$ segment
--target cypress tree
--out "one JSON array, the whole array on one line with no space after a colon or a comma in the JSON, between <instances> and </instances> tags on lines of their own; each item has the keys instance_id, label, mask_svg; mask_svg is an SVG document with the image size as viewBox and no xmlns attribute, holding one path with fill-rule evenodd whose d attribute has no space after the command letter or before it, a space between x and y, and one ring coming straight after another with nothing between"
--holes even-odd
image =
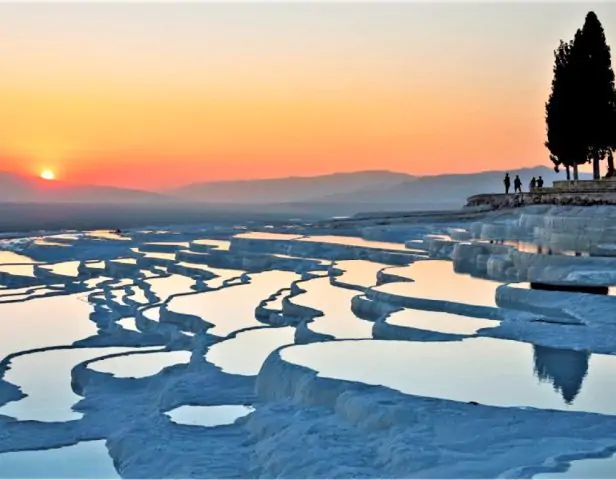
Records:
<instances>
[{"instance_id":1,"label":"cypress tree","mask_svg":"<svg viewBox=\"0 0 616 480\"><path fill-rule=\"evenodd\" d=\"M577 179L577 165L586 161L586 152L580 134L580 129L583 123L580 119L576 97L578 87L574 70L575 64L571 56L573 42L565 42L561 41L559 46L554 52L555 60L553 70L552 90L545 106L547 134L545 145L550 152L550 159L555 165L556 172L562 164L566 169L568 180L570 166L574 171L574 179Z\"/></svg>"},{"instance_id":2,"label":"cypress tree","mask_svg":"<svg viewBox=\"0 0 616 480\"><path fill-rule=\"evenodd\" d=\"M616 101L614 89L614 73L612 69L610 47L607 45L603 28L595 13L591 11L587 14L583 28L576 35L569 53L572 78L577 87L577 97L573 100L583 121L579 134L586 147L586 159L593 164L593 178L600 179L599 161L616 147L616 117L615 113Z\"/></svg>"}]
</instances>

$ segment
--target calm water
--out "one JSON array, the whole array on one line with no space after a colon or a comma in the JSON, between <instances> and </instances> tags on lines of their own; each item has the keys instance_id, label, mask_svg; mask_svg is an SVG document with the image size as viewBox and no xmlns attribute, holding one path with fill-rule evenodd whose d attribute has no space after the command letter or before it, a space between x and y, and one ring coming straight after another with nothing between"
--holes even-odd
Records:
<instances>
[{"instance_id":1,"label":"calm water","mask_svg":"<svg viewBox=\"0 0 616 480\"><path fill-rule=\"evenodd\" d=\"M89 314L94 310L89 304L80 299L82 294L67 295L38 298L19 303L12 303L0 304L0 359L11 353L50 346L69 345L78 340L96 335L98 330L95 324L89 320Z\"/></svg>"},{"instance_id":2,"label":"calm water","mask_svg":"<svg viewBox=\"0 0 616 480\"><path fill-rule=\"evenodd\" d=\"M372 338L373 323L356 317L351 310L351 299L360 292L343 288L332 286L328 277L301 282L300 287L307 292L290 299L294 304L315 308L323 312L323 316L316 318L307 326L313 331L334 336L336 338Z\"/></svg>"},{"instance_id":3,"label":"calm water","mask_svg":"<svg viewBox=\"0 0 616 480\"><path fill-rule=\"evenodd\" d=\"M613 400L616 395L616 357L540 347L525 343L484 338L472 338L457 342L436 342L432 343L366 340L362 341L333 342L296 346L282 350L284 360L317 370L320 376L345 379L375 385L383 385L405 393L466 402L470 401L497 406L526 406L548 409L584 411L608 414L616 414L616 405Z\"/></svg>"},{"instance_id":4,"label":"calm water","mask_svg":"<svg viewBox=\"0 0 616 480\"><path fill-rule=\"evenodd\" d=\"M348 260L344 261L337 261L334 267L344 270L344 273L335 279L341 282L364 288L368 288L377 284L377 273L384 268L390 267L389 265L362 260Z\"/></svg>"},{"instance_id":5,"label":"calm water","mask_svg":"<svg viewBox=\"0 0 616 480\"><path fill-rule=\"evenodd\" d=\"M414 280L414 282L399 282L389 283L375 288L376 291L381 291L398 295L435 300L440 300L482 306L495 307L495 292L500 283L455 273L453 269L453 263L449 261L435 260L428 260L414 263L409 266L388 269L387 272Z\"/></svg>"},{"instance_id":6,"label":"calm water","mask_svg":"<svg viewBox=\"0 0 616 480\"><path fill-rule=\"evenodd\" d=\"M192 292L191 287L196 283L193 279L179 275L174 274L167 277L155 278L148 279L146 282L151 286L151 292L155 294L160 299L163 301L167 300L171 296L180 293L185 293Z\"/></svg>"},{"instance_id":7,"label":"calm water","mask_svg":"<svg viewBox=\"0 0 616 480\"><path fill-rule=\"evenodd\" d=\"M262 300L268 297L280 289L287 286L295 280L300 279L299 275L291 272L271 271L251 275L251 283L234 286L213 291L173 298L169 304L168 309L174 312L196 315L215 325L208 333L219 336L226 336L235 331L251 327L261 326L262 324L256 320L254 313L256 308Z\"/></svg>"},{"instance_id":8,"label":"calm water","mask_svg":"<svg viewBox=\"0 0 616 480\"><path fill-rule=\"evenodd\" d=\"M230 244L231 242L227 240L204 239L203 239L199 239L192 242L197 245L204 245L213 247L217 250L229 250Z\"/></svg>"},{"instance_id":9,"label":"calm water","mask_svg":"<svg viewBox=\"0 0 616 480\"><path fill-rule=\"evenodd\" d=\"M252 407L241 405L200 406L191 406L187 405L176 408L166 413L174 423L189 425L196 425L205 427L209 427L232 424L238 419L247 415L254 410Z\"/></svg>"},{"instance_id":10,"label":"calm water","mask_svg":"<svg viewBox=\"0 0 616 480\"><path fill-rule=\"evenodd\" d=\"M191 355L190 351L174 351L170 352L155 352L115 357L94 362L89 364L87 368L100 372L109 373L118 378L140 378L155 375L165 368L170 366L189 363Z\"/></svg>"},{"instance_id":11,"label":"calm water","mask_svg":"<svg viewBox=\"0 0 616 480\"><path fill-rule=\"evenodd\" d=\"M136 326L135 319L134 317L126 317L117 321L116 323L123 327L124 329L133 331L138 332L140 332L139 331Z\"/></svg>"},{"instance_id":12,"label":"calm water","mask_svg":"<svg viewBox=\"0 0 616 480\"><path fill-rule=\"evenodd\" d=\"M566 472L554 473L548 473L538 474L532 478L536 479L613 479L616 475L616 456L612 456L608 458L594 459L588 459L573 461Z\"/></svg>"},{"instance_id":13,"label":"calm water","mask_svg":"<svg viewBox=\"0 0 616 480\"><path fill-rule=\"evenodd\" d=\"M36 277L34 273L34 264L19 265L13 264L2 264L0 267L0 272L8 273L8 274L12 275L30 277Z\"/></svg>"},{"instance_id":14,"label":"calm water","mask_svg":"<svg viewBox=\"0 0 616 480\"><path fill-rule=\"evenodd\" d=\"M407 249L403 243L386 242L366 240L362 238L346 236L326 235L315 235L298 239L299 241L316 242L347 245L359 247L380 249L402 251L410 253L418 253L425 254L425 251L421 250Z\"/></svg>"},{"instance_id":15,"label":"calm water","mask_svg":"<svg viewBox=\"0 0 616 480\"><path fill-rule=\"evenodd\" d=\"M6 415L21 420L35 420L44 422L65 421L82 418L82 414L74 411L70 408L82 398L74 393L71 386L71 370L78 364L91 359L106 355L136 350L132 348L110 347L112 348L87 348L47 351L21 356L11 360L10 368L4 375L5 380L18 386L27 396L19 400L8 403L0 408L0 415Z\"/></svg>"},{"instance_id":16,"label":"calm water","mask_svg":"<svg viewBox=\"0 0 616 480\"><path fill-rule=\"evenodd\" d=\"M105 479L120 478L113 465L113 461L109 455L104 440L82 442L75 445L60 448L45 450L14 452L0 454L0 478L67 478L76 478L85 479L96 478Z\"/></svg>"},{"instance_id":17,"label":"calm water","mask_svg":"<svg viewBox=\"0 0 616 480\"><path fill-rule=\"evenodd\" d=\"M492 320L480 319L466 316L440 312L435 312L412 309L405 309L394 313L387 318L386 322L393 325L443 333L456 334L471 335L484 328L492 328L498 326L501 322Z\"/></svg>"},{"instance_id":18,"label":"calm water","mask_svg":"<svg viewBox=\"0 0 616 480\"><path fill-rule=\"evenodd\" d=\"M223 372L239 375L257 375L263 363L271 352L284 345L290 345L294 343L295 328L291 327L283 327L277 328L263 327L238 333L236 337L215 344L210 348L205 357L207 361L221 368Z\"/></svg>"},{"instance_id":19,"label":"calm water","mask_svg":"<svg viewBox=\"0 0 616 480\"><path fill-rule=\"evenodd\" d=\"M79 274L78 268L81 262L79 261L68 261L49 265L45 267L55 274L73 277L77 277Z\"/></svg>"}]
</instances>

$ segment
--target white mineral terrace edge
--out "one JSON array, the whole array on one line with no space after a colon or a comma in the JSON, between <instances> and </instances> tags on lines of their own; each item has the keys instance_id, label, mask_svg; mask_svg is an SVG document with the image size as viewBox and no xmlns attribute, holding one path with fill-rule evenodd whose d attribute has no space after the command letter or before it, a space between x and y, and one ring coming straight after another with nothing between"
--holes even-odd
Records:
<instances>
[{"instance_id":1,"label":"white mineral terrace edge","mask_svg":"<svg viewBox=\"0 0 616 480\"><path fill-rule=\"evenodd\" d=\"M71 232L0 239L0 478L606 478L616 472L616 379L616 296L600 289L616 285L616 207L578 208L537 206L450 218L422 213L420 223L408 215L346 217L322 222L219 224L131 229L119 235L107 231ZM592 294L557 290L571 288L582 285ZM546 284L550 291L531 288L538 282Z\"/></svg>"}]
</instances>

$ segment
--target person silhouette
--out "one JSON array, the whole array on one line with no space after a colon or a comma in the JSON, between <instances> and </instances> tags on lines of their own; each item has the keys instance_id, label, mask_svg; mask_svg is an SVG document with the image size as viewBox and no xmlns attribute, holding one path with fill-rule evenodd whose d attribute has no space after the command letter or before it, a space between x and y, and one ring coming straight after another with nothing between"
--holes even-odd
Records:
<instances>
[{"instance_id":1,"label":"person silhouette","mask_svg":"<svg viewBox=\"0 0 616 480\"><path fill-rule=\"evenodd\" d=\"M544 182L544 181L541 176L539 176L537 182L538 189L539 188L543 188Z\"/></svg>"},{"instance_id":2,"label":"person silhouette","mask_svg":"<svg viewBox=\"0 0 616 480\"><path fill-rule=\"evenodd\" d=\"M504 182L505 189L505 193L508 194L509 192L511 182L510 181L509 173L507 172L505 175L503 182Z\"/></svg>"},{"instance_id":3,"label":"person silhouette","mask_svg":"<svg viewBox=\"0 0 616 480\"><path fill-rule=\"evenodd\" d=\"M517 174L514 180L514 192L518 193L516 192L522 193L522 191L521 186L522 188L522 183L518 175Z\"/></svg>"},{"instance_id":4,"label":"person silhouette","mask_svg":"<svg viewBox=\"0 0 616 480\"><path fill-rule=\"evenodd\" d=\"M533 176L530 182L529 186L529 190L532 191L537 185L537 181L534 176Z\"/></svg>"}]
</instances>

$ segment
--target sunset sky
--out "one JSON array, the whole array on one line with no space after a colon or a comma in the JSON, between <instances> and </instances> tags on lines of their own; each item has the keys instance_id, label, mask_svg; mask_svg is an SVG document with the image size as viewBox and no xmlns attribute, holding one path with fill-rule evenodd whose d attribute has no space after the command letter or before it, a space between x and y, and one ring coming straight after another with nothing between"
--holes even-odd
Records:
<instances>
[{"instance_id":1,"label":"sunset sky","mask_svg":"<svg viewBox=\"0 0 616 480\"><path fill-rule=\"evenodd\" d=\"M0 3L0 170L38 175L43 169L52 169L59 180L155 189L200 181L305 175L371 169L386 169L422 174L510 168L548 163L543 112L551 81L553 54L560 38L569 40L592 8L604 25L609 44L616 38L616 4L518 3L193 3L74 3Z\"/></svg>"}]
</instances>

